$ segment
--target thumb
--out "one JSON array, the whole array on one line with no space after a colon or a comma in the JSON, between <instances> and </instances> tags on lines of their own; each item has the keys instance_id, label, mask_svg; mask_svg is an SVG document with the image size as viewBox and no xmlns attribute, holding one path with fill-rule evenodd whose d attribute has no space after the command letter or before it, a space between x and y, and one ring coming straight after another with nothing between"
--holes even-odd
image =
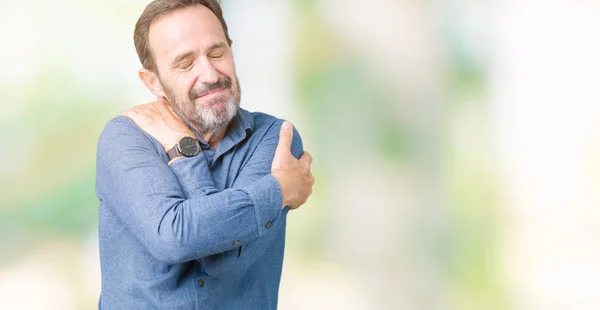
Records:
<instances>
[{"instance_id":1,"label":"thumb","mask_svg":"<svg viewBox=\"0 0 600 310\"><path fill-rule=\"evenodd\" d=\"M292 125L289 121L285 121L282 125L280 131L279 142L276 151L276 156L278 155L287 154L291 153L291 147L293 136L293 130Z\"/></svg>"}]
</instances>

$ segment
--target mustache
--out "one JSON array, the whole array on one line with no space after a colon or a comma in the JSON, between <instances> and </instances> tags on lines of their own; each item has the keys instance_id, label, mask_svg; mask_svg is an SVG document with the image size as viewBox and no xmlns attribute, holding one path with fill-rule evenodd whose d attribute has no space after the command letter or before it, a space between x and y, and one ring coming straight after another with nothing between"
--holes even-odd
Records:
<instances>
[{"instance_id":1,"label":"mustache","mask_svg":"<svg viewBox=\"0 0 600 310\"><path fill-rule=\"evenodd\" d=\"M229 89L231 88L232 82L229 77L220 77L217 82L208 85L204 84L198 85L200 86L195 87L190 91L189 96L190 100L194 100L198 97L202 96L214 90L220 89L224 88Z\"/></svg>"}]
</instances>

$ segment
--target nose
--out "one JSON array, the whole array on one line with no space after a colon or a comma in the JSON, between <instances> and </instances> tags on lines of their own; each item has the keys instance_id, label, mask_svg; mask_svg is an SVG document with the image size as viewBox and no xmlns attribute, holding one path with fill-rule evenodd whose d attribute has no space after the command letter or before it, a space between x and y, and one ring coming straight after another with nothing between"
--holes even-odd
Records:
<instances>
[{"instance_id":1,"label":"nose","mask_svg":"<svg viewBox=\"0 0 600 310\"><path fill-rule=\"evenodd\" d=\"M207 84L213 84L217 82L219 78L218 73L211 62L207 57L201 57L199 61L198 70L198 81Z\"/></svg>"}]
</instances>

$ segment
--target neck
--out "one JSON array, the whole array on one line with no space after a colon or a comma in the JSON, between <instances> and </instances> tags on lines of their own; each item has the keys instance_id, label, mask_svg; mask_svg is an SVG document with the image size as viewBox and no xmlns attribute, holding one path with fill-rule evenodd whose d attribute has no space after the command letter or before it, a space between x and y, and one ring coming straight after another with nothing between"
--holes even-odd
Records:
<instances>
[{"instance_id":1,"label":"neck","mask_svg":"<svg viewBox=\"0 0 600 310\"><path fill-rule=\"evenodd\" d=\"M201 138L209 144L212 148L216 150L219 143L221 142L225 135L229 126L224 127L224 128L214 132L200 133L199 134Z\"/></svg>"}]
</instances>

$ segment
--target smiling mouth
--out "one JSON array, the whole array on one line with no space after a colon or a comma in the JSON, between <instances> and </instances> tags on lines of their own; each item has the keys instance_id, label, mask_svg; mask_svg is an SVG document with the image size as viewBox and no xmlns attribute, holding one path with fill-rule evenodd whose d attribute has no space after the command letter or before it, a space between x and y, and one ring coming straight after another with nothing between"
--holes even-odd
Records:
<instances>
[{"instance_id":1,"label":"smiling mouth","mask_svg":"<svg viewBox=\"0 0 600 310\"><path fill-rule=\"evenodd\" d=\"M208 97L208 96L219 93L227 89L225 88L219 88L200 95L196 97L196 99Z\"/></svg>"}]
</instances>

